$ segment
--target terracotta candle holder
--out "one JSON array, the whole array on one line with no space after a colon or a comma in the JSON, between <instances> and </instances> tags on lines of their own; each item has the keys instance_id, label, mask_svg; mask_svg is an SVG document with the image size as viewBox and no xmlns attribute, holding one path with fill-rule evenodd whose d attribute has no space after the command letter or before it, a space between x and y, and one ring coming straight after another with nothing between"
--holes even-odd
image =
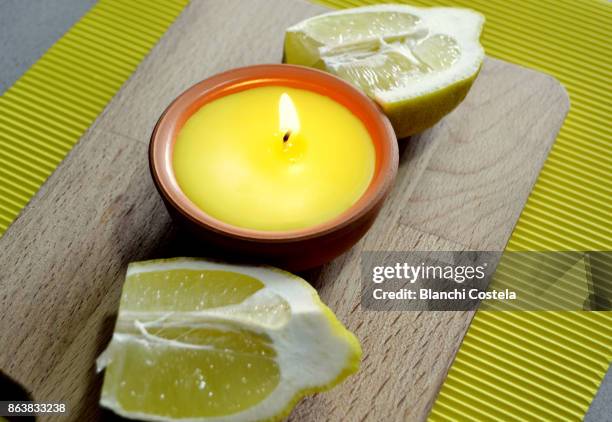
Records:
<instances>
[{"instance_id":1,"label":"terracotta candle holder","mask_svg":"<svg viewBox=\"0 0 612 422\"><path fill-rule=\"evenodd\" d=\"M398 164L398 150L396 137L389 121L376 104L360 91L341 79L324 72L305 67L281 64L252 66L231 70L214 76L191 87L176 98L160 117L152 134L149 151L150 168L154 182L172 217L194 235L235 259L244 258L296 271L318 266L327 262L344 252L359 240L373 223L394 181ZM227 95L254 88L273 85L283 86L308 90L329 97L348 109L363 122L373 141L376 153L374 174L368 188L356 203L332 220L308 228L284 231L268 231L248 229L234 226L212 217L199 208L181 191L173 171L173 148L179 131L192 114L205 104Z\"/></svg>"}]
</instances>

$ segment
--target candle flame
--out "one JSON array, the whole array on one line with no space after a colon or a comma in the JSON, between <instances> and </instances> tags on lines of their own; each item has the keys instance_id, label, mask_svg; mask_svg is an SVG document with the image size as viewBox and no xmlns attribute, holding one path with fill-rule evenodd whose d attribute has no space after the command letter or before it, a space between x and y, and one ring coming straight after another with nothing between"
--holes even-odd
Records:
<instances>
[{"instance_id":1,"label":"candle flame","mask_svg":"<svg viewBox=\"0 0 612 422\"><path fill-rule=\"evenodd\" d=\"M279 128L281 132L287 136L300 130L300 122L298 116L297 111L293 102L291 98L287 93L283 93L280 98L279 105Z\"/></svg>"}]
</instances>

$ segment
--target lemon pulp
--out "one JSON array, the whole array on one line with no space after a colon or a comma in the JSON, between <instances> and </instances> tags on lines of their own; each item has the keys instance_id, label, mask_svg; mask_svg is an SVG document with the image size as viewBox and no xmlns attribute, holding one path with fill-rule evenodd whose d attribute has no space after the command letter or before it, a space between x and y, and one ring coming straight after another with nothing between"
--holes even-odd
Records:
<instances>
[{"instance_id":1,"label":"lemon pulp","mask_svg":"<svg viewBox=\"0 0 612 422\"><path fill-rule=\"evenodd\" d=\"M481 14L467 9L449 8L424 8L396 5L377 5L333 12L308 19L288 29L285 41L285 62L314 67L333 73L358 87L380 104L391 120L398 136L403 137L430 127L462 101L478 72L485 54L479 43L479 38L484 19Z\"/></svg>"},{"instance_id":2,"label":"lemon pulp","mask_svg":"<svg viewBox=\"0 0 612 422\"><path fill-rule=\"evenodd\" d=\"M130 264L122 294L118 318L112 341L98 360L99 369L106 369L100 404L124 416L155 420L189 419L194 420L274 420L286 415L298 399L305 394L330 388L358 368L361 351L355 337L341 325L308 284L297 277L279 270L265 267L236 266L194 259L175 259Z\"/></svg>"}]
</instances>

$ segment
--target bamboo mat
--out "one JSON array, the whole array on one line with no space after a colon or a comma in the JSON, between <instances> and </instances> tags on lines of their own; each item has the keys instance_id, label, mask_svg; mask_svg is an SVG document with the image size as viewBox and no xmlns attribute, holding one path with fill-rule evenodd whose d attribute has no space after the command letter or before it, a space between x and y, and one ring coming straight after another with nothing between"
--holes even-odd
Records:
<instances>
[{"instance_id":1,"label":"bamboo mat","mask_svg":"<svg viewBox=\"0 0 612 422\"><path fill-rule=\"evenodd\" d=\"M572 104L570 112L508 246L508 250L612 250L612 130L608 121L612 111L612 33L612 5L602 0L552 0L507 2L503 0L412 0L413 5L453 5L477 9L487 17L483 41L488 55L544 71L557 77L567 88ZM0 99L0 234L4 231L97 116L186 4L187 0L101 0ZM478 312L430 416L431 420L502 419L579 420L584 415L612 358L612 313L544 312L512 313ZM325 0L319 2L332 7L349 7L372 3L364 0Z\"/></svg>"}]
</instances>

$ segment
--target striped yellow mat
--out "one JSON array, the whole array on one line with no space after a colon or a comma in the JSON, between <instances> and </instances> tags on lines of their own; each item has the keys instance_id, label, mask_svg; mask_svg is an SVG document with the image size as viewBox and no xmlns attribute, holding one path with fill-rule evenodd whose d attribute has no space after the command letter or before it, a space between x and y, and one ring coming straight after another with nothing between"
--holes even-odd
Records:
<instances>
[{"instance_id":1,"label":"striped yellow mat","mask_svg":"<svg viewBox=\"0 0 612 422\"><path fill-rule=\"evenodd\" d=\"M556 76L568 89L572 104L568 118L508 246L508 250L612 250L612 132L609 121L612 110L612 34L612 6L604 0L453 0L411 0L414 5L448 5L470 7L481 11L488 19L482 40L489 55L544 71ZM43 56L23 77L0 98L0 234L4 231L56 166L89 126L186 4L188 0L100 0L96 6ZM431 420L578 420L584 415L612 357L612 313L588 313L550 312L508 313L478 312L431 414ZM318 0L330 7L350 7L371 3L364 0Z\"/></svg>"},{"instance_id":2,"label":"striped yellow mat","mask_svg":"<svg viewBox=\"0 0 612 422\"><path fill-rule=\"evenodd\" d=\"M612 4L603 0L410 0L405 3L420 6L456 6L473 8L484 14L487 20L482 40L488 55L543 71L557 77L569 92L571 103L570 112L508 245L507 250L612 250L612 129L610 123L612 112ZM465 420L582 420L612 359L612 313L560 312L479 312L472 324L430 415L432 421ZM319 0L325 5L342 8L377 3L363 0Z\"/></svg>"},{"instance_id":3,"label":"striped yellow mat","mask_svg":"<svg viewBox=\"0 0 612 422\"><path fill-rule=\"evenodd\" d=\"M182 10L189 0L101 0L54 45L10 88L0 98L0 236L17 215L95 119Z\"/></svg>"}]
</instances>

